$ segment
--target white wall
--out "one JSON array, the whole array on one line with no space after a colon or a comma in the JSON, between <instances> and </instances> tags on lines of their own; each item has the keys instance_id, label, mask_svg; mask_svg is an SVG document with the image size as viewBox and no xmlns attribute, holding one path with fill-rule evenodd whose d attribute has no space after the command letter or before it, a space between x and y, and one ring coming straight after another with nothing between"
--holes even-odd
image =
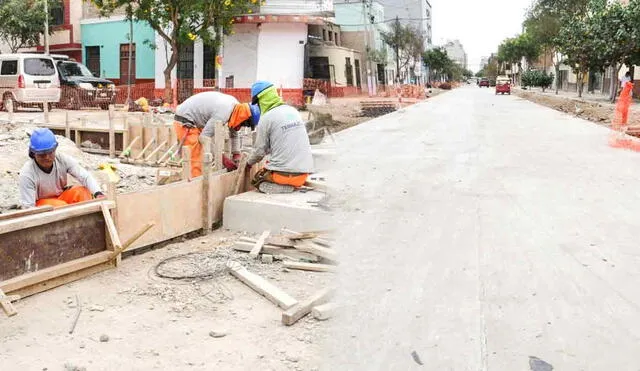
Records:
<instances>
[{"instance_id":1,"label":"white wall","mask_svg":"<svg viewBox=\"0 0 640 371\"><path fill-rule=\"evenodd\" d=\"M223 63L222 74L225 78L234 75L234 88L250 88L252 84L256 81L257 61L259 30L256 24L239 24L234 26L234 35L225 36L223 54ZM224 80L222 86L224 86Z\"/></svg>"},{"instance_id":2,"label":"white wall","mask_svg":"<svg viewBox=\"0 0 640 371\"><path fill-rule=\"evenodd\" d=\"M163 38L156 33L155 42L156 46L155 55L155 89L165 89L164 70L167 65L167 55L165 52L165 45L166 47L166 51L171 56L171 47L167 44ZM172 79L175 80L176 76L176 68L174 68L172 72Z\"/></svg>"},{"instance_id":3,"label":"white wall","mask_svg":"<svg viewBox=\"0 0 640 371\"><path fill-rule=\"evenodd\" d=\"M204 45L201 39L194 42L194 88L203 88L203 63Z\"/></svg>"},{"instance_id":4,"label":"white wall","mask_svg":"<svg viewBox=\"0 0 640 371\"><path fill-rule=\"evenodd\" d=\"M304 73L304 44L307 38L307 25L302 23L263 23L260 28L260 32L258 42L258 60L256 80L269 80L278 87L300 89L302 88Z\"/></svg>"}]
</instances>

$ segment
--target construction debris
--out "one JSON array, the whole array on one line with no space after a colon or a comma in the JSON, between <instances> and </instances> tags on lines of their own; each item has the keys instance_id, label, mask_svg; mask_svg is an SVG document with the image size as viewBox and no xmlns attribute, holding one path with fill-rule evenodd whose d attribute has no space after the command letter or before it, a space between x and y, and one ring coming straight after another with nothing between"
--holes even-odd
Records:
<instances>
[{"instance_id":1,"label":"construction debris","mask_svg":"<svg viewBox=\"0 0 640 371\"><path fill-rule=\"evenodd\" d=\"M0 305L7 316L11 317L17 314L17 312L13 306L12 301L10 297L6 296L2 289L0 289Z\"/></svg>"},{"instance_id":2,"label":"construction debris","mask_svg":"<svg viewBox=\"0 0 640 371\"><path fill-rule=\"evenodd\" d=\"M328 301L333 292L333 289L323 289L305 301L300 303L284 312L283 311L282 318L282 323L288 326L290 326L297 322L300 319L310 313L313 307L318 305L323 304Z\"/></svg>"},{"instance_id":3,"label":"construction debris","mask_svg":"<svg viewBox=\"0 0 640 371\"><path fill-rule=\"evenodd\" d=\"M226 264L230 272L230 273L258 293L264 296L269 300L278 306L284 309L289 309L298 303L298 301L279 288L269 282L260 276L249 271L237 262L231 261Z\"/></svg>"},{"instance_id":4,"label":"construction debris","mask_svg":"<svg viewBox=\"0 0 640 371\"><path fill-rule=\"evenodd\" d=\"M332 265L324 264L319 264L299 262L285 261L284 260L283 264L286 268L300 270L320 272L336 272L336 267Z\"/></svg>"},{"instance_id":5,"label":"construction debris","mask_svg":"<svg viewBox=\"0 0 640 371\"><path fill-rule=\"evenodd\" d=\"M320 320L326 320L332 318L338 306L334 303L325 303L312 308L312 315L315 319Z\"/></svg>"}]
</instances>

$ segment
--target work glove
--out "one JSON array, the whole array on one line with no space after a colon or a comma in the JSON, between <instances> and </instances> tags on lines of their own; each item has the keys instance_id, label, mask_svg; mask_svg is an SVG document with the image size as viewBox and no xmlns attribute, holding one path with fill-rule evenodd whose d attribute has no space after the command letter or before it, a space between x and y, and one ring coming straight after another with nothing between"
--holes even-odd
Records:
<instances>
[{"instance_id":1,"label":"work glove","mask_svg":"<svg viewBox=\"0 0 640 371\"><path fill-rule=\"evenodd\" d=\"M237 169L237 167L236 163L233 163L235 162L227 157L228 156L222 155L222 161L223 165L227 170L228 171L232 171Z\"/></svg>"},{"instance_id":2,"label":"work glove","mask_svg":"<svg viewBox=\"0 0 640 371\"><path fill-rule=\"evenodd\" d=\"M236 165L239 164L242 155L240 154L242 153L233 153L232 158L233 161Z\"/></svg>"}]
</instances>

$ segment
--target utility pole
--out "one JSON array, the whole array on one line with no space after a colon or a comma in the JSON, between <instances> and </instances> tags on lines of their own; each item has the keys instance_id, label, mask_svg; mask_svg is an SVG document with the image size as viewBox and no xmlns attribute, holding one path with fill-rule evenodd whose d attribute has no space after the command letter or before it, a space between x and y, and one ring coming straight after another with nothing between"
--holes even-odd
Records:
<instances>
[{"instance_id":1,"label":"utility pole","mask_svg":"<svg viewBox=\"0 0 640 371\"><path fill-rule=\"evenodd\" d=\"M48 0L44 0L44 5L45 21L44 26L45 30L44 35L44 40L45 54L49 56L49 24L48 20L49 16L48 4Z\"/></svg>"},{"instance_id":2,"label":"utility pole","mask_svg":"<svg viewBox=\"0 0 640 371\"><path fill-rule=\"evenodd\" d=\"M400 75L399 54L400 32L400 25L399 18L397 15L396 18L395 25L394 46L396 58L396 83L400 83Z\"/></svg>"}]
</instances>

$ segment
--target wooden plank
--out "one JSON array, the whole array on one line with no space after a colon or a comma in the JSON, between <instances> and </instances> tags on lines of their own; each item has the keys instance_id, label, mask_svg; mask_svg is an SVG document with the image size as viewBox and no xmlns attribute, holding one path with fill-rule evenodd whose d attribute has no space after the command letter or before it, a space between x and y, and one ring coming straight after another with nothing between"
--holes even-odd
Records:
<instances>
[{"instance_id":1,"label":"wooden plank","mask_svg":"<svg viewBox=\"0 0 640 371\"><path fill-rule=\"evenodd\" d=\"M298 320L310 313L313 307L322 304L326 303L330 298L333 293L333 289L327 288L329 289L324 289L318 292L306 300L297 304L296 306L290 308L282 313L282 323L288 326L295 324Z\"/></svg>"},{"instance_id":2,"label":"wooden plank","mask_svg":"<svg viewBox=\"0 0 640 371\"><path fill-rule=\"evenodd\" d=\"M338 257L337 252L334 250L320 246L310 241L303 240L297 243L295 247L298 250L310 253L331 261L336 262Z\"/></svg>"},{"instance_id":3,"label":"wooden plank","mask_svg":"<svg viewBox=\"0 0 640 371\"><path fill-rule=\"evenodd\" d=\"M42 206L39 207L28 209L2 214L0 214L0 221L9 219L43 213L54 210L53 206Z\"/></svg>"},{"instance_id":4,"label":"wooden plank","mask_svg":"<svg viewBox=\"0 0 640 371\"><path fill-rule=\"evenodd\" d=\"M113 219L107 206L103 203L101 206L102 213L104 217L106 226L111 243L111 250L114 251L120 250L122 247L118 233Z\"/></svg>"},{"instance_id":5,"label":"wooden plank","mask_svg":"<svg viewBox=\"0 0 640 371\"><path fill-rule=\"evenodd\" d=\"M77 259L61 264L29 273L0 282L0 289L7 293L18 294L24 297L24 295L15 292L23 288L39 284L57 277L65 275L109 261L111 258L111 251L104 251L92 255Z\"/></svg>"},{"instance_id":6,"label":"wooden plank","mask_svg":"<svg viewBox=\"0 0 640 371\"><path fill-rule=\"evenodd\" d=\"M32 285L23 287L11 292L13 294L19 295L23 298L75 281L106 270L113 269L115 266L115 262L111 260L108 261L70 272L66 274L60 275L45 281L40 282Z\"/></svg>"},{"instance_id":7,"label":"wooden plank","mask_svg":"<svg viewBox=\"0 0 640 371\"><path fill-rule=\"evenodd\" d=\"M285 237L277 236L269 236L265 241L265 245L271 245L276 246L293 248L295 246L295 242ZM250 243L255 244L257 240L249 237L240 237L241 241Z\"/></svg>"},{"instance_id":8,"label":"wooden plank","mask_svg":"<svg viewBox=\"0 0 640 371\"><path fill-rule=\"evenodd\" d=\"M13 306L10 299L5 294L1 288L0 291L0 305L7 316L10 317L18 314L17 313L17 312Z\"/></svg>"},{"instance_id":9,"label":"wooden plank","mask_svg":"<svg viewBox=\"0 0 640 371\"><path fill-rule=\"evenodd\" d=\"M135 160L139 160L143 158L145 152L156 142L156 138L154 136L134 159Z\"/></svg>"},{"instance_id":10,"label":"wooden plank","mask_svg":"<svg viewBox=\"0 0 640 371\"><path fill-rule=\"evenodd\" d=\"M239 263L234 261L226 262L231 274L260 294L264 296L269 300L278 306L284 309L288 309L294 306L298 303L296 299L292 297L282 290L269 282L260 276L249 271Z\"/></svg>"},{"instance_id":11,"label":"wooden plank","mask_svg":"<svg viewBox=\"0 0 640 371\"><path fill-rule=\"evenodd\" d=\"M214 130L214 148L213 152L214 158L215 170L218 171L223 169L222 160L222 156L224 153L224 149L226 137L225 133L229 131L222 122L216 122Z\"/></svg>"},{"instance_id":12,"label":"wooden plank","mask_svg":"<svg viewBox=\"0 0 640 371\"><path fill-rule=\"evenodd\" d=\"M183 147L181 153L182 151L182 158L183 176L183 180L188 181L190 181L192 176L191 171L191 151L189 147Z\"/></svg>"},{"instance_id":13,"label":"wooden plank","mask_svg":"<svg viewBox=\"0 0 640 371\"><path fill-rule=\"evenodd\" d=\"M76 206L71 205L67 208L56 209L48 213L31 215L29 216L2 221L0 223L0 234L11 232L16 230L29 228L71 218L101 211L101 203L91 203L89 204ZM115 207L114 203L109 201L103 201L109 209Z\"/></svg>"},{"instance_id":14,"label":"wooden plank","mask_svg":"<svg viewBox=\"0 0 640 371\"><path fill-rule=\"evenodd\" d=\"M318 262L318 257L314 255L294 249L284 248L276 246L264 245L261 253L277 256L279 255L296 260L300 260L310 262ZM253 249L254 243L250 243L239 241L232 248L237 251L249 252Z\"/></svg>"},{"instance_id":15,"label":"wooden plank","mask_svg":"<svg viewBox=\"0 0 640 371\"><path fill-rule=\"evenodd\" d=\"M258 256L260 253L267 237L270 235L270 231L266 230L268 231L264 231L254 245L252 249L249 253L250 257L254 258L258 258Z\"/></svg>"},{"instance_id":16,"label":"wooden plank","mask_svg":"<svg viewBox=\"0 0 640 371\"><path fill-rule=\"evenodd\" d=\"M115 124L113 118L113 108L110 104L109 109L109 157L111 158L115 158L116 153L115 146Z\"/></svg>"},{"instance_id":17,"label":"wooden plank","mask_svg":"<svg viewBox=\"0 0 640 371\"><path fill-rule=\"evenodd\" d=\"M315 319L320 320L326 320L334 316L338 306L334 303L329 302L324 304L319 305L312 308L312 314Z\"/></svg>"},{"instance_id":18,"label":"wooden plank","mask_svg":"<svg viewBox=\"0 0 640 371\"><path fill-rule=\"evenodd\" d=\"M242 185L245 183L246 173L246 167L248 159L247 155L243 154L240 161L239 160L239 165L237 170L238 176L234 189L234 194L239 194L242 189Z\"/></svg>"},{"instance_id":19,"label":"wooden plank","mask_svg":"<svg viewBox=\"0 0 640 371\"><path fill-rule=\"evenodd\" d=\"M149 161L161 150L166 146L167 142L165 141L164 141L158 145L145 159L145 161Z\"/></svg>"},{"instance_id":20,"label":"wooden plank","mask_svg":"<svg viewBox=\"0 0 640 371\"><path fill-rule=\"evenodd\" d=\"M203 224L203 233L207 234L211 232L213 222L211 212L210 197L211 193L210 186L213 156L210 152L211 139L206 137L201 139L204 150L202 154L202 176L203 180L202 185L202 200L201 209Z\"/></svg>"},{"instance_id":21,"label":"wooden plank","mask_svg":"<svg viewBox=\"0 0 640 371\"><path fill-rule=\"evenodd\" d=\"M337 270L335 266L326 264L318 264L312 263L298 262L284 261L283 264L286 268L300 270L320 272L334 272Z\"/></svg>"},{"instance_id":22,"label":"wooden plank","mask_svg":"<svg viewBox=\"0 0 640 371\"><path fill-rule=\"evenodd\" d=\"M122 152L120 156L121 158L128 157L132 157L131 154L131 150L134 145L140 140L140 136L136 136L127 146Z\"/></svg>"}]
</instances>

